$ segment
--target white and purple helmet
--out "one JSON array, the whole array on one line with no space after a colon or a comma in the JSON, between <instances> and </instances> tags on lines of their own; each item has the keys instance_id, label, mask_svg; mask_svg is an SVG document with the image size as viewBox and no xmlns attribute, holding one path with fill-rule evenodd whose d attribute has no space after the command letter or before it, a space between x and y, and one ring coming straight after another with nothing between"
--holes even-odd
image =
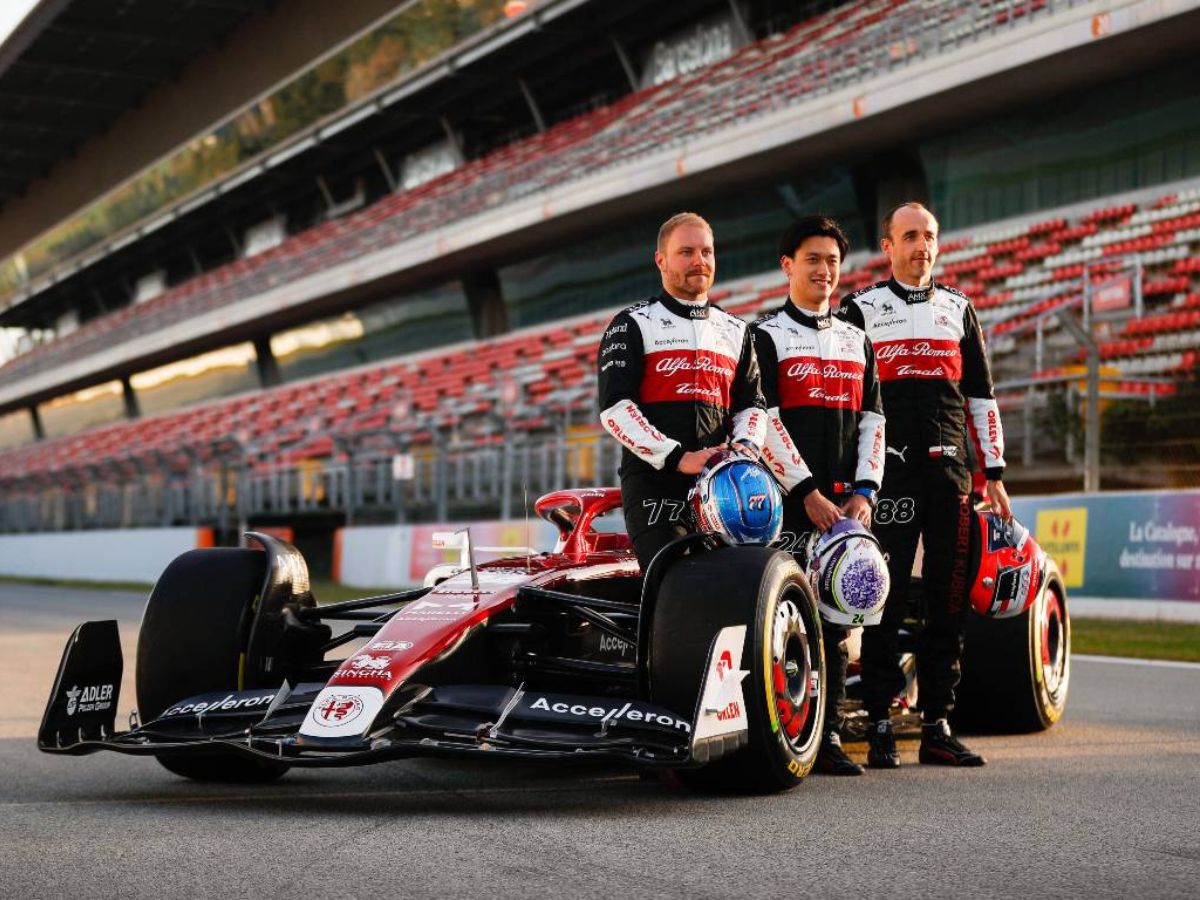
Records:
<instances>
[{"instance_id":1,"label":"white and purple helmet","mask_svg":"<svg viewBox=\"0 0 1200 900\"><path fill-rule=\"evenodd\" d=\"M881 618L890 585L888 569L883 557L878 539L857 519L843 518L824 533L814 533L805 547L806 573L816 595L821 616L832 623L850 626L877 624Z\"/></svg>"}]
</instances>

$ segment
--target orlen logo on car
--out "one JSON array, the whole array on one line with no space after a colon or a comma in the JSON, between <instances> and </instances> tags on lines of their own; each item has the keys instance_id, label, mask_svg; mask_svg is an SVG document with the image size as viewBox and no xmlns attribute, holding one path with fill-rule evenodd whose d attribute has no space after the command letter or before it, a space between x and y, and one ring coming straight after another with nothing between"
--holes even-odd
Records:
<instances>
[{"instance_id":1,"label":"orlen logo on car","mask_svg":"<svg viewBox=\"0 0 1200 900\"><path fill-rule=\"evenodd\" d=\"M733 669L732 655L729 650L724 650L718 658L715 668L718 676L723 683L728 675ZM738 718L742 715L738 701L732 701L717 712L717 721L724 721Z\"/></svg>"},{"instance_id":2,"label":"orlen logo on car","mask_svg":"<svg viewBox=\"0 0 1200 900\"><path fill-rule=\"evenodd\" d=\"M361 697L349 694L329 694L319 702L314 711L314 720L318 725L334 728L351 723L360 716L363 711L364 707Z\"/></svg>"},{"instance_id":3,"label":"orlen logo on car","mask_svg":"<svg viewBox=\"0 0 1200 900\"><path fill-rule=\"evenodd\" d=\"M732 657L730 651L726 650L720 656L716 664L716 671L719 677L723 681L727 672L732 671Z\"/></svg>"}]
</instances>

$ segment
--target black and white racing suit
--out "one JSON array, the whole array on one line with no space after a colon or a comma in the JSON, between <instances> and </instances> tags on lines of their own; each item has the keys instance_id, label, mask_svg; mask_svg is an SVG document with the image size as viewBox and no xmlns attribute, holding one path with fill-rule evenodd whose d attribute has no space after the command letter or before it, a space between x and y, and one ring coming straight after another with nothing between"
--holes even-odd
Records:
<instances>
[{"instance_id":1,"label":"black and white racing suit","mask_svg":"<svg viewBox=\"0 0 1200 900\"><path fill-rule=\"evenodd\" d=\"M886 718L891 701L904 688L898 641L918 539L923 538L924 627L916 649L920 704L926 723L948 715L953 706L962 650L970 536L970 478L965 443L971 439L988 479L999 480L1004 470L1003 435L982 335L975 311L966 295L936 283L927 288L910 288L892 279L853 293L844 299L837 315L864 329L874 346L887 425L887 451L884 478L874 517L874 529L888 555L891 590L881 623L863 631L862 655L864 696L871 720Z\"/></svg>"},{"instance_id":2,"label":"black and white racing suit","mask_svg":"<svg viewBox=\"0 0 1200 900\"><path fill-rule=\"evenodd\" d=\"M636 304L616 315L606 330L598 351L600 419L603 427L624 446L620 471L623 506L627 527L643 571L661 548L690 529L684 506L697 477L676 471L683 453L744 439L761 449L766 430L766 417L759 372L748 327L742 320L706 302L689 303L664 294Z\"/></svg>"},{"instance_id":3,"label":"black and white racing suit","mask_svg":"<svg viewBox=\"0 0 1200 900\"><path fill-rule=\"evenodd\" d=\"M872 347L862 330L829 315L811 315L789 301L782 309L759 320L752 328L769 416L764 458L787 493L784 504L783 547L792 551L815 529L804 508L804 500L814 489L840 506L857 487L878 490L883 472L885 437L879 386ZM822 630L827 668L826 727L838 729L842 726L841 704L845 696L847 627L824 620Z\"/></svg>"}]
</instances>

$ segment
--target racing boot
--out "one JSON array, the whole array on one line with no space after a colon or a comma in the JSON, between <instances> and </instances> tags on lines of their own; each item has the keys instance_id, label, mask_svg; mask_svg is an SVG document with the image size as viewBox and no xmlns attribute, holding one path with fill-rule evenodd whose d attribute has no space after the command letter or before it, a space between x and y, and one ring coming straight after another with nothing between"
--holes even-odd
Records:
<instances>
[{"instance_id":1,"label":"racing boot","mask_svg":"<svg viewBox=\"0 0 1200 900\"><path fill-rule=\"evenodd\" d=\"M869 768L883 769L898 768L901 764L899 753L896 746L894 731L890 719L882 719L871 723L867 732L868 748L867 764Z\"/></svg>"},{"instance_id":2,"label":"racing boot","mask_svg":"<svg viewBox=\"0 0 1200 900\"><path fill-rule=\"evenodd\" d=\"M848 757L843 748L838 730L829 730L823 735L822 740L815 763L815 769L818 773L841 776L855 776L864 774L864 769Z\"/></svg>"},{"instance_id":3,"label":"racing boot","mask_svg":"<svg viewBox=\"0 0 1200 900\"><path fill-rule=\"evenodd\" d=\"M930 724L923 724L919 755L920 764L975 767L986 765L986 761L981 755L970 750L954 737L945 718L941 718Z\"/></svg>"}]
</instances>

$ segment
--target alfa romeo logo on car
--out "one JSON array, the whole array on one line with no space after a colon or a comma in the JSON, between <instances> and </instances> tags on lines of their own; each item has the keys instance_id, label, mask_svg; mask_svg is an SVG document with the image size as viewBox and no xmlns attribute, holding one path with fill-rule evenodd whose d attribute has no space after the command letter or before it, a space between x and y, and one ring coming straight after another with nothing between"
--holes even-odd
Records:
<instances>
[{"instance_id":1,"label":"alfa romeo logo on car","mask_svg":"<svg viewBox=\"0 0 1200 900\"><path fill-rule=\"evenodd\" d=\"M326 698L317 709L314 718L318 724L328 727L337 727L353 721L363 712L363 702L358 696L343 694L333 694Z\"/></svg>"}]
</instances>

